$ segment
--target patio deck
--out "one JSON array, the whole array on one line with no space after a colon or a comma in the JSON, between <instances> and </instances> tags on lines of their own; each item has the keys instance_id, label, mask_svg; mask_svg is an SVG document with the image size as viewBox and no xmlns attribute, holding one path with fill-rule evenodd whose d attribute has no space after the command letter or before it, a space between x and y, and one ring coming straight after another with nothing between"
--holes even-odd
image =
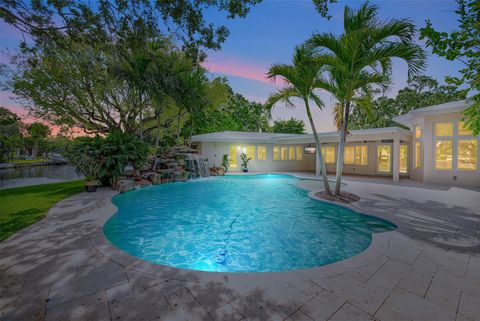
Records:
<instances>
[{"instance_id":1,"label":"patio deck","mask_svg":"<svg viewBox=\"0 0 480 321\"><path fill-rule=\"evenodd\" d=\"M82 193L58 203L43 220L17 233L0 244L0 320L290 320L384 320L480 320L480 192L452 188L448 190L407 182L395 185L375 180L346 178L345 190L361 196L362 200L352 205L353 209L391 220L399 226L398 230L374 235L371 246L359 255L336 263L313 269L272 273L215 273L175 269L145 262L120 251L105 239L102 229L104 222L117 210L110 201L115 192L106 188L92 194ZM311 189L320 188L319 181L310 181L304 187Z\"/></svg>"}]
</instances>

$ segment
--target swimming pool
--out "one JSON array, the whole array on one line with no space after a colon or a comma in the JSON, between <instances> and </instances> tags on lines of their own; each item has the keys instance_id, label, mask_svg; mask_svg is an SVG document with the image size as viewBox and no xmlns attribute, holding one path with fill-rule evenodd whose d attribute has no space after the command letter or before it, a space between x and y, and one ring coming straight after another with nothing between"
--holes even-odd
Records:
<instances>
[{"instance_id":1,"label":"swimming pool","mask_svg":"<svg viewBox=\"0 0 480 321\"><path fill-rule=\"evenodd\" d=\"M372 233L388 231L396 228L393 224L374 217L358 214L346 208L310 199L307 192L297 186L298 179L288 175L249 175L214 177L186 182L158 185L115 196L112 201L118 208L118 212L110 218L104 227L104 233L113 244L130 254L151 262L178 268L207 271L240 272L254 272L283 271L310 268L335 262L355 255L366 249L371 242Z\"/></svg>"}]
</instances>

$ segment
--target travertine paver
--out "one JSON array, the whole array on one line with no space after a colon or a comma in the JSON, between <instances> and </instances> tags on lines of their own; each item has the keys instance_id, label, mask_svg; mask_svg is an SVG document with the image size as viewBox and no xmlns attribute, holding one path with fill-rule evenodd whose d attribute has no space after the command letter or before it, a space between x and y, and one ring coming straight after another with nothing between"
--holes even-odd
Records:
<instances>
[{"instance_id":1,"label":"travertine paver","mask_svg":"<svg viewBox=\"0 0 480 321\"><path fill-rule=\"evenodd\" d=\"M480 212L480 192L423 188L418 183L411 186L347 181L346 190L359 194L363 200L349 207L359 211L369 213L393 221L399 228L395 231L373 235L372 245L360 255L332 264L314 269L275 273L215 273L181 270L144 262L117 249L105 239L102 230L103 224L117 210L110 201L115 192L105 188L91 194L83 193L69 198L56 205L43 220L17 233L0 244L0 320L46 320L50 321L103 320L220 320L225 321L274 320L304 321L319 320L375 320L379 321L408 320L443 321L480 320ZM322 185L318 182L310 182L310 188Z\"/></svg>"},{"instance_id":2,"label":"travertine paver","mask_svg":"<svg viewBox=\"0 0 480 321\"><path fill-rule=\"evenodd\" d=\"M327 320L332 321L372 321L373 317L370 315L364 312L360 309L347 302L329 319Z\"/></svg>"}]
</instances>

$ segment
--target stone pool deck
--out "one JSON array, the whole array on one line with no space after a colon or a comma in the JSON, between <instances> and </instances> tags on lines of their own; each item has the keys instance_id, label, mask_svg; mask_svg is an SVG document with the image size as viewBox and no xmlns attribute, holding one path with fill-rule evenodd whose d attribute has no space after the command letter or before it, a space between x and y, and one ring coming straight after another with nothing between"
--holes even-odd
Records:
<instances>
[{"instance_id":1,"label":"stone pool deck","mask_svg":"<svg viewBox=\"0 0 480 321\"><path fill-rule=\"evenodd\" d=\"M52 208L45 219L17 233L0 244L0 320L182 320L287 320L291 321L318 320L412 320L441 321L480 320L480 192L455 188L449 189L404 183L395 185L374 181L346 180L345 190L361 196L363 200L351 206L356 210L391 220L399 226L398 230L374 235L371 246L359 255L336 263L314 269L275 273L216 273L182 270L151 264L135 258L117 249L106 240L102 231L103 224L117 210L110 201L115 192L106 188L91 194L82 193L64 200ZM304 187L313 190L320 188L319 181L303 181Z\"/></svg>"}]
</instances>

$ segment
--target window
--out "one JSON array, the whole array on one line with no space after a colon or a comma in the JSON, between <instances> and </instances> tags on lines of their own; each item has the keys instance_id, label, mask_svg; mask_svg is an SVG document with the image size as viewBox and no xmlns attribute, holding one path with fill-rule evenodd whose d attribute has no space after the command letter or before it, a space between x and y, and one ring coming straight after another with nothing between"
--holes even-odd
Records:
<instances>
[{"instance_id":1,"label":"window","mask_svg":"<svg viewBox=\"0 0 480 321\"><path fill-rule=\"evenodd\" d=\"M384 172L388 173L391 172L391 145L379 145L377 148L377 156L378 154L377 162L378 160L377 168L378 172Z\"/></svg>"},{"instance_id":2,"label":"window","mask_svg":"<svg viewBox=\"0 0 480 321\"><path fill-rule=\"evenodd\" d=\"M267 153L266 146L264 145L259 145L258 148L258 160L266 160L267 158Z\"/></svg>"},{"instance_id":3,"label":"window","mask_svg":"<svg viewBox=\"0 0 480 321\"><path fill-rule=\"evenodd\" d=\"M367 145L358 145L356 146L355 147L355 165L367 166L368 153L368 149Z\"/></svg>"},{"instance_id":4,"label":"window","mask_svg":"<svg viewBox=\"0 0 480 321\"><path fill-rule=\"evenodd\" d=\"M406 145L400 145L400 149L399 166L399 172L402 173L407 173L408 169L408 146Z\"/></svg>"},{"instance_id":5,"label":"window","mask_svg":"<svg viewBox=\"0 0 480 321\"><path fill-rule=\"evenodd\" d=\"M295 160L295 148L294 146L290 146L288 149L288 159L291 160Z\"/></svg>"},{"instance_id":6,"label":"window","mask_svg":"<svg viewBox=\"0 0 480 321\"><path fill-rule=\"evenodd\" d=\"M251 158L251 160L255 160L255 156L256 150L255 146L251 145L250 145L246 147L246 152L247 158Z\"/></svg>"},{"instance_id":7,"label":"window","mask_svg":"<svg viewBox=\"0 0 480 321\"><path fill-rule=\"evenodd\" d=\"M237 146L235 145L230 145L229 154L230 167L235 168L237 167Z\"/></svg>"},{"instance_id":8,"label":"window","mask_svg":"<svg viewBox=\"0 0 480 321\"><path fill-rule=\"evenodd\" d=\"M445 170L452 169L452 163L453 145L452 140L437 140L435 143L435 167L436 169Z\"/></svg>"},{"instance_id":9,"label":"window","mask_svg":"<svg viewBox=\"0 0 480 321\"><path fill-rule=\"evenodd\" d=\"M303 152L303 147L301 146L297 146L296 149L296 159L298 160L302 160L303 156L302 150Z\"/></svg>"},{"instance_id":10,"label":"window","mask_svg":"<svg viewBox=\"0 0 480 321\"><path fill-rule=\"evenodd\" d=\"M280 159L279 155L280 151L279 146L274 146L273 149L273 158L274 160L278 160Z\"/></svg>"},{"instance_id":11,"label":"window","mask_svg":"<svg viewBox=\"0 0 480 321\"><path fill-rule=\"evenodd\" d=\"M345 147L344 158L344 164L350 165L354 164L355 160L355 154L354 156L355 151L354 146L347 146Z\"/></svg>"},{"instance_id":12,"label":"window","mask_svg":"<svg viewBox=\"0 0 480 321\"><path fill-rule=\"evenodd\" d=\"M449 136L453 136L453 124L451 123L436 123L435 126L435 136L441 136L445 137Z\"/></svg>"},{"instance_id":13,"label":"window","mask_svg":"<svg viewBox=\"0 0 480 321\"><path fill-rule=\"evenodd\" d=\"M422 134L421 130L421 126L416 126L415 129L415 137L416 139L420 139Z\"/></svg>"},{"instance_id":14,"label":"window","mask_svg":"<svg viewBox=\"0 0 480 321\"><path fill-rule=\"evenodd\" d=\"M325 162L327 164L334 164L335 162L335 147L333 146L324 146L326 147L321 147L322 154Z\"/></svg>"},{"instance_id":15,"label":"window","mask_svg":"<svg viewBox=\"0 0 480 321\"><path fill-rule=\"evenodd\" d=\"M421 166L421 142L420 140L422 136L421 126L416 126L415 129L415 141L414 158L414 162L415 168L420 168Z\"/></svg>"},{"instance_id":16,"label":"window","mask_svg":"<svg viewBox=\"0 0 480 321\"><path fill-rule=\"evenodd\" d=\"M477 139L459 139L458 142L457 168L460 170L477 170Z\"/></svg>"},{"instance_id":17,"label":"window","mask_svg":"<svg viewBox=\"0 0 480 321\"><path fill-rule=\"evenodd\" d=\"M281 160L286 160L287 158L287 148L286 146L282 146L281 149Z\"/></svg>"},{"instance_id":18,"label":"window","mask_svg":"<svg viewBox=\"0 0 480 321\"><path fill-rule=\"evenodd\" d=\"M472 130L467 129L463 121L460 121L458 124L458 135L461 136L468 136L473 135L473 134Z\"/></svg>"},{"instance_id":19,"label":"window","mask_svg":"<svg viewBox=\"0 0 480 321\"><path fill-rule=\"evenodd\" d=\"M421 166L421 142L417 141L416 143L415 141L415 168L420 168Z\"/></svg>"}]
</instances>

